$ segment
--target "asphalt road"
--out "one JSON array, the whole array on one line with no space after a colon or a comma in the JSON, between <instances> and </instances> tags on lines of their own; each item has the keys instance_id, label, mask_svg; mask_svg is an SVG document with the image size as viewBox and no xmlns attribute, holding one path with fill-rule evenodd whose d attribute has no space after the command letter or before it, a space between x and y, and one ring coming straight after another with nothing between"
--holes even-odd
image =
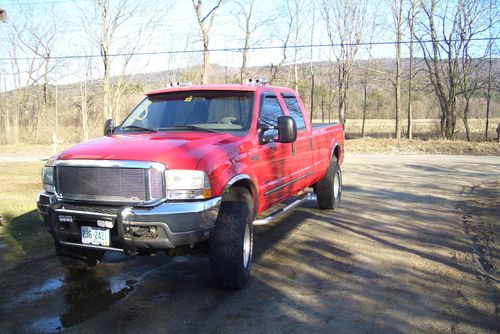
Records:
<instances>
[{"instance_id":1,"label":"asphalt road","mask_svg":"<svg viewBox=\"0 0 500 334\"><path fill-rule=\"evenodd\" d=\"M342 333L500 333L498 262L498 246L500 157L389 155L354 155L347 157L343 167L344 185L341 207L334 211L320 211L313 201L307 202L271 225L256 227L255 246L255 261L251 280L244 290L236 292L220 291L210 278L208 259L200 255L169 257L162 255L150 257L125 258L107 255L103 264L89 275L71 274L62 269L52 253L2 273L0 279L0 333L44 332L93 333L150 333L154 332L173 333L189 332L204 333L302 333L307 332Z\"/></svg>"}]
</instances>

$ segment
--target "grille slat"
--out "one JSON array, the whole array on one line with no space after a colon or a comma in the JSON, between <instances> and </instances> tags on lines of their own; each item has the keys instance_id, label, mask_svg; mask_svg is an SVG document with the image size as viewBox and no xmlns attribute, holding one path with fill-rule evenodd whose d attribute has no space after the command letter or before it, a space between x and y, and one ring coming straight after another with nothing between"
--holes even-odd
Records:
<instances>
[{"instance_id":1,"label":"grille slat","mask_svg":"<svg viewBox=\"0 0 500 334\"><path fill-rule=\"evenodd\" d=\"M163 182L162 171L156 170L152 168L125 168L115 167L57 166L58 185L57 186L59 194L64 198L74 200L99 200L107 202L135 203L161 199L163 196ZM151 197L150 199L147 189L150 188Z\"/></svg>"}]
</instances>

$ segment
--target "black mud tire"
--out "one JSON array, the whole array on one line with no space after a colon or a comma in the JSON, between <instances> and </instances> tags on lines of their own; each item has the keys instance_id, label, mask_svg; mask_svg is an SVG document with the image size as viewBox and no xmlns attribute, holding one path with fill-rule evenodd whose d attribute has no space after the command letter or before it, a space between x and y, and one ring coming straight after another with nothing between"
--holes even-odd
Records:
<instances>
[{"instance_id":1,"label":"black mud tire","mask_svg":"<svg viewBox=\"0 0 500 334\"><path fill-rule=\"evenodd\" d=\"M101 261L104 255L105 251L101 250L83 249L63 247L58 247L57 251L57 255L60 262L62 266L69 270L74 271L87 271L92 269L98 265Z\"/></svg>"},{"instance_id":2,"label":"black mud tire","mask_svg":"<svg viewBox=\"0 0 500 334\"><path fill-rule=\"evenodd\" d=\"M326 174L324 178L322 179L316 184L315 189L317 200L320 209L333 209L337 208L339 204L341 199L342 189L342 175L341 170L338 164L337 158L333 156Z\"/></svg>"},{"instance_id":3,"label":"black mud tire","mask_svg":"<svg viewBox=\"0 0 500 334\"><path fill-rule=\"evenodd\" d=\"M218 286L224 289L240 290L245 285L249 278L252 264L253 242L253 236L252 213L253 203L249 203L246 199L251 196L248 191L244 192L235 198L230 198L222 202L216 224L215 232L210 244L209 254L211 270L214 278Z\"/></svg>"}]
</instances>

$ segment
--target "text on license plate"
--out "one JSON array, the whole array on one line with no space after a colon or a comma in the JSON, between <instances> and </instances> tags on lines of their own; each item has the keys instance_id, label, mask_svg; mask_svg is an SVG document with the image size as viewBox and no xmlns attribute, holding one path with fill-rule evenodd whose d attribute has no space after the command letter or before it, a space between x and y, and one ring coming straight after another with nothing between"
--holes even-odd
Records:
<instances>
[{"instance_id":1,"label":"text on license plate","mask_svg":"<svg viewBox=\"0 0 500 334\"><path fill-rule=\"evenodd\" d=\"M90 244L95 245L110 246L110 236L109 229L105 228L86 226L81 226L81 239L83 244Z\"/></svg>"}]
</instances>

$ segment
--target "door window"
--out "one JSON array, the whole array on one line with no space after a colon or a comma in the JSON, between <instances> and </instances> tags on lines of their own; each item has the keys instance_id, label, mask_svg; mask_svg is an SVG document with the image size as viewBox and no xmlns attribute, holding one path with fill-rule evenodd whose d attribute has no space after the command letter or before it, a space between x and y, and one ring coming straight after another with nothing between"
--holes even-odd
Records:
<instances>
[{"instance_id":1,"label":"door window","mask_svg":"<svg viewBox=\"0 0 500 334\"><path fill-rule=\"evenodd\" d=\"M297 97L291 96L284 96L283 98L288 110L289 114L295 121L298 130L306 128L305 127L305 121L303 115L303 114L296 98Z\"/></svg>"},{"instance_id":2,"label":"door window","mask_svg":"<svg viewBox=\"0 0 500 334\"><path fill-rule=\"evenodd\" d=\"M276 96L271 95L269 96L265 96L261 105L261 109L259 117L259 127L274 127L278 125L278 117L279 117L284 115ZM273 138L277 136L278 132L274 129L265 131L265 137L271 137Z\"/></svg>"}]
</instances>

